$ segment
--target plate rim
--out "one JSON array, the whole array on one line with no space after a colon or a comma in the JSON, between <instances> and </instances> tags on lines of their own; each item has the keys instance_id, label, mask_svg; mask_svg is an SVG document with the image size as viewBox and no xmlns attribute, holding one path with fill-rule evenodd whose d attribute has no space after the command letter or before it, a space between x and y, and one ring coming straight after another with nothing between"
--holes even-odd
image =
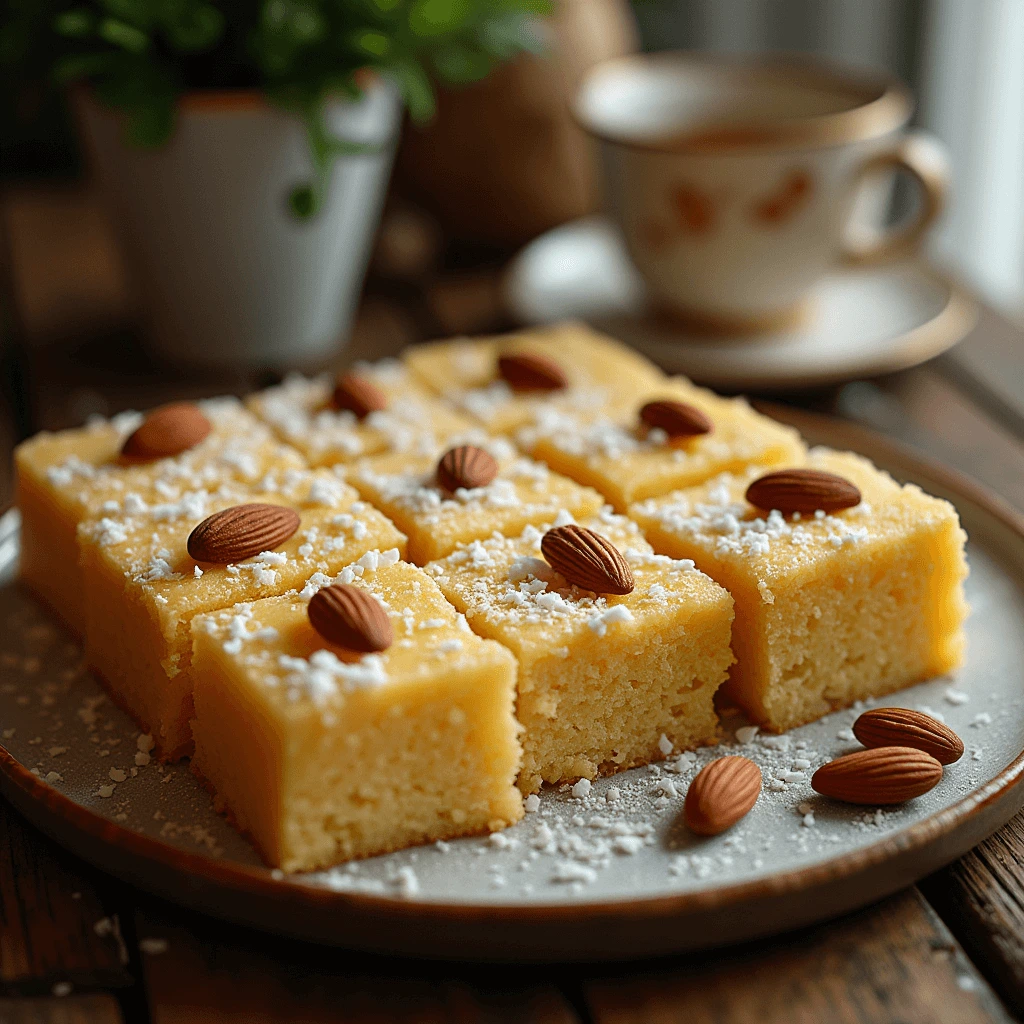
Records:
<instances>
[{"instance_id":1,"label":"plate rim","mask_svg":"<svg viewBox=\"0 0 1024 1024\"><path fill-rule=\"evenodd\" d=\"M209 885L223 896L267 898L294 908L296 903L313 912L328 910L390 925L415 922L421 925L564 924L591 926L596 920L638 924L716 911L727 913L755 901L812 891L824 885L850 882L866 871L908 854L920 854L941 840L980 823L985 832L925 866L887 888L889 893L952 861L1003 824L1024 804L1024 749L992 779L949 806L873 844L829 860L751 880L701 890L636 898L627 896L570 902L492 903L457 903L337 890L273 877L270 870L185 850L102 817L34 775L0 744L0 793L44 833L94 865L152 891L155 884L146 881L146 868L160 868L179 884L177 892L160 885L161 895L220 917L235 920L267 930L310 937L310 930L281 922L268 924L264 915L239 909L229 912L202 897ZM980 482L908 446L855 423L761 401L757 406L769 415L814 434L892 465L907 467L969 501L1024 542L1024 516ZM382 950L412 951L399 935L392 941L365 943L348 935L329 936L316 929L312 940ZM863 905L887 893L873 890L866 898L847 900L846 910ZM494 959L464 941L461 954L480 959ZM418 955L447 956L441 940L436 950L418 950ZM587 959L602 958L592 950L582 952ZM102 857L101 850L120 856Z\"/></svg>"}]
</instances>

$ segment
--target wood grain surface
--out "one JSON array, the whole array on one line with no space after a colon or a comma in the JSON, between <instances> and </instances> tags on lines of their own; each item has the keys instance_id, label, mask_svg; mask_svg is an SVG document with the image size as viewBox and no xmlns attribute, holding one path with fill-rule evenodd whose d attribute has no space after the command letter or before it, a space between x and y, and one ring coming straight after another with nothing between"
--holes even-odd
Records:
<instances>
[{"instance_id":1,"label":"wood grain surface","mask_svg":"<svg viewBox=\"0 0 1024 1024\"><path fill-rule=\"evenodd\" d=\"M76 988L113 988L133 984L116 931L117 906L99 890L95 874L26 824L7 804L0 802L0 937L0 989L5 993L50 994L54 985L68 982Z\"/></svg>"},{"instance_id":2,"label":"wood grain surface","mask_svg":"<svg viewBox=\"0 0 1024 1024\"><path fill-rule=\"evenodd\" d=\"M152 1024L193 1024L198 1021L233 1020L256 1024L295 1024L314 1021L335 1024L369 1024L449 1021L461 1024L578 1024L579 1018L559 989L541 973L495 968L464 968L318 948L298 942L286 942L241 929L200 921L174 909L150 902L144 904L135 921Z\"/></svg>"},{"instance_id":3,"label":"wood grain surface","mask_svg":"<svg viewBox=\"0 0 1024 1024\"><path fill-rule=\"evenodd\" d=\"M907 891L872 908L825 926L751 946L693 958L659 971L608 977L586 984L585 993L595 1024L718 1024L724 1022L784 1021L788 1024L859 1024L876 1021L973 1024L1012 1020L948 931L915 891Z\"/></svg>"},{"instance_id":4,"label":"wood grain surface","mask_svg":"<svg viewBox=\"0 0 1024 1024\"><path fill-rule=\"evenodd\" d=\"M117 1000L110 995L93 994L81 996L54 997L45 999L33 998L6 999L0 998L0 1024L123 1024L123 1018Z\"/></svg>"},{"instance_id":5,"label":"wood grain surface","mask_svg":"<svg viewBox=\"0 0 1024 1024\"><path fill-rule=\"evenodd\" d=\"M1019 816L952 866L930 877L922 886L923 892L960 938L967 952L1005 998L1018 1015L1024 1015L1024 853L1024 817Z\"/></svg>"}]
</instances>

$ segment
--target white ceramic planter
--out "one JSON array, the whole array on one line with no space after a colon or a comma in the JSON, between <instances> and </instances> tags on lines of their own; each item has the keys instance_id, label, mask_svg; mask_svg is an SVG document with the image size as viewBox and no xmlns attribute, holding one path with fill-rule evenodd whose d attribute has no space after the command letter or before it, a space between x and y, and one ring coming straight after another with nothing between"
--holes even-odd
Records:
<instances>
[{"instance_id":1,"label":"white ceramic planter","mask_svg":"<svg viewBox=\"0 0 1024 1024\"><path fill-rule=\"evenodd\" d=\"M296 220L286 200L293 186L311 178L311 164L300 120L268 105L255 93L189 95L182 102L176 131L169 144L157 150L139 150L122 141L122 119L83 94L76 97L80 125L122 244L127 267L155 350L173 361L222 366L310 366L327 359L347 341L387 183L400 120L400 100L391 85L376 80L358 102L331 103L327 113L329 127L337 136L381 146L374 154L341 157L335 164L322 210L310 221Z\"/></svg>"}]
</instances>

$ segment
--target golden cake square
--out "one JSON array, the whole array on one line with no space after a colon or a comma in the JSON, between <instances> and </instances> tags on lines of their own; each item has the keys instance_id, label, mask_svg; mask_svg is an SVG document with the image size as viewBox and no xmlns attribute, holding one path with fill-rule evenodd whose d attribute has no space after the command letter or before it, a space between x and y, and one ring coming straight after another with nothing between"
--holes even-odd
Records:
<instances>
[{"instance_id":1,"label":"golden cake square","mask_svg":"<svg viewBox=\"0 0 1024 1024\"><path fill-rule=\"evenodd\" d=\"M755 507L745 496L750 485L764 474L760 468L722 476L702 485L633 506L631 512L657 550L677 558L689 558L733 595L736 611L733 645L737 660L726 690L759 724L781 732L861 699L886 694L958 667L964 654L963 622L967 612L962 586L968 570L964 552L965 535L953 506L910 485L902 486L858 455L815 448L801 468L834 475L856 488L850 508L805 513Z\"/></svg>"},{"instance_id":2,"label":"golden cake square","mask_svg":"<svg viewBox=\"0 0 1024 1024\"><path fill-rule=\"evenodd\" d=\"M335 379L325 375L312 379L292 374L281 384L261 391L247 398L248 407L284 440L302 452L312 466L326 466L354 461L360 457L384 453L431 454L449 438L472 429L474 422L433 398L398 360L388 359L373 363L356 363L350 372Z\"/></svg>"},{"instance_id":3,"label":"golden cake square","mask_svg":"<svg viewBox=\"0 0 1024 1024\"><path fill-rule=\"evenodd\" d=\"M540 409L555 409L580 416L598 416L633 404L634 398L660 383L665 377L656 366L627 346L594 331L582 323L569 322L551 327L533 329L498 338L459 339L411 347L402 356L412 373L455 408L472 417L491 433L506 434L532 422Z\"/></svg>"},{"instance_id":4,"label":"golden cake square","mask_svg":"<svg viewBox=\"0 0 1024 1024\"><path fill-rule=\"evenodd\" d=\"M754 411L743 398L725 399L678 377L665 382L635 399L630 408L618 416L578 417L550 408L539 411L533 423L519 431L516 438L521 447L560 473L597 489L621 513L635 502L703 481L722 472L737 470L749 465L769 466L802 458L804 447L796 431Z\"/></svg>"},{"instance_id":5,"label":"golden cake square","mask_svg":"<svg viewBox=\"0 0 1024 1024\"><path fill-rule=\"evenodd\" d=\"M237 398L218 398L191 405L207 423L209 432L174 455L122 456L122 447L148 419L134 411L94 422L82 428L41 433L20 445L15 452L17 502L21 513L20 578L80 635L84 632L83 582L78 567L77 526L86 519L121 509L125 500L172 501L189 491L224 480L255 482L270 468L300 467L306 464L296 451L280 443L270 430L245 411ZM189 409L189 403L178 403L173 409Z\"/></svg>"},{"instance_id":6,"label":"golden cake square","mask_svg":"<svg viewBox=\"0 0 1024 1024\"><path fill-rule=\"evenodd\" d=\"M448 554L459 545L495 534L517 535L527 526L552 522L563 508L578 516L588 516L599 510L604 503L600 494L551 471L543 464L520 455L508 441L498 438L476 445L458 446L450 451L473 453L490 468L486 476L463 482L446 480L437 457L383 456L363 461L351 470L346 477L365 499L383 511L408 537L408 560L420 565Z\"/></svg>"},{"instance_id":7,"label":"golden cake square","mask_svg":"<svg viewBox=\"0 0 1024 1024\"><path fill-rule=\"evenodd\" d=\"M499 829L523 817L522 799L514 783L520 762L519 726L513 715L516 669L515 658L499 644L476 637L422 569L400 562L396 551L368 554L334 578L315 579L302 590L193 619L196 749L193 764L239 827L250 835L269 864L291 871L311 870L412 845ZM323 586L356 587L380 604L390 624L393 640L384 650L359 654L324 639L312 625L311 598Z\"/></svg>"},{"instance_id":8,"label":"golden cake square","mask_svg":"<svg viewBox=\"0 0 1024 1024\"><path fill-rule=\"evenodd\" d=\"M190 621L197 614L293 590L317 572L334 574L370 549L404 548L405 538L391 522L364 502L330 470L293 470L267 474L256 488L228 483L211 490L196 490L172 502L125 501L126 508L83 523L79 530L81 568L85 589L87 661L104 679L115 697L153 737L166 760L187 753L191 743ZM263 513L227 523L227 546L198 551L189 538L212 514L254 506Z\"/></svg>"},{"instance_id":9,"label":"golden cake square","mask_svg":"<svg viewBox=\"0 0 1024 1024\"><path fill-rule=\"evenodd\" d=\"M445 596L464 614L474 632L507 645L519 661L517 715L523 726L523 770L518 784L525 795L538 791L542 783L591 778L665 757L665 743L683 749L716 741L717 720L713 699L733 659L729 642L734 609L728 593L689 563L654 554L634 523L607 510L581 524L613 545L628 566L633 588L626 594L599 593L571 583L545 559L542 546L549 527L529 527L517 538L494 537L462 546L448 557L427 566ZM558 527L572 525L572 517L565 513L555 522Z\"/></svg>"}]
</instances>

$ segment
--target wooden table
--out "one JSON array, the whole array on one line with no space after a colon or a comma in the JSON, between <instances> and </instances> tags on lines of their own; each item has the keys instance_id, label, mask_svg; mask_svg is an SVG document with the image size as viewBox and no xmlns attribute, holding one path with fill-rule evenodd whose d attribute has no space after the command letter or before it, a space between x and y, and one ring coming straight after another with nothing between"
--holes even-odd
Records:
<instances>
[{"instance_id":1,"label":"wooden table","mask_svg":"<svg viewBox=\"0 0 1024 1024\"><path fill-rule=\"evenodd\" d=\"M988 1022L1024 1019L1024 814L955 864L883 903L829 924L751 945L703 955L613 966L565 965L549 968L482 967L376 957L275 939L190 914L101 874L57 847L0 802L0 1024L155 1022L456 1022L464 1024L697 1024L716 1022ZM28 358L5 362L6 414L0 426L0 442L9 448L20 429L67 425L90 413L151 404L172 396L249 390L260 378L193 379L153 365L137 342L119 269L101 215L80 189L14 189L0 199L0 309L8 332L16 331ZM790 403L858 420L974 476L1024 510L1024 351L1021 331L986 308L974 333L952 353L910 372L822 391L780 396ZM454 259L419 281L370 280L350 353L386 354L417 338L502 325L493 270ZM7 459L0 466L0 506L11 499Z\"/></svg>"}]
</instances>

